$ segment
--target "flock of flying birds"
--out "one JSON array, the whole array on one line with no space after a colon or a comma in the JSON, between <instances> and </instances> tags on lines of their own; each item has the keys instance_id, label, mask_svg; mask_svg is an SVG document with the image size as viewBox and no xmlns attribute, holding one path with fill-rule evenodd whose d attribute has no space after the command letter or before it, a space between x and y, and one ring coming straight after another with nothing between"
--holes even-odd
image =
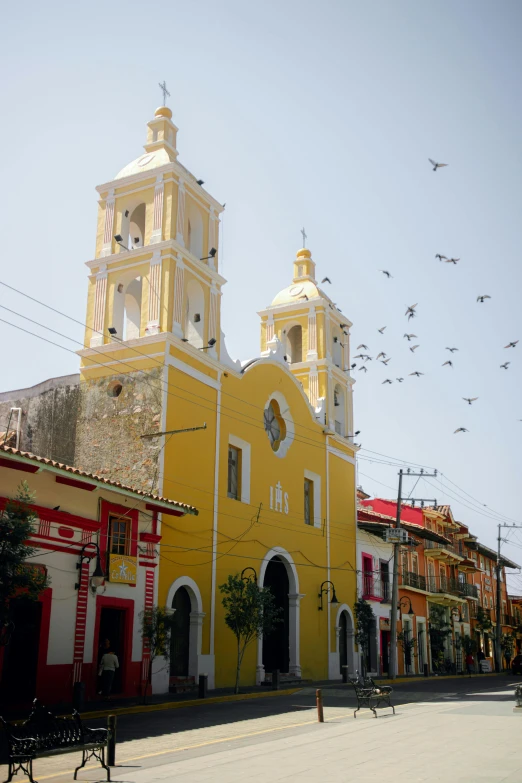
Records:
<instances>
[{"instance_id":1,"label":"flock of flying birds","mask_svg":"<svg viewBox=\"0 0 522 783\"><path fill-rule=\"evenodd\" d=\"M369 370L367 364L374 358L367 353L360 353L352 357L363 362L359 367L357 363L351 364L351 370L357 369L365 373ZM461 258L450 257L437 253L434 257L441 262L457 265ZM409 322L417 316L416 310L418 303L406 307L405 316ZM374 359L387 367L391 358L382 350ZM449 165L444 163L440 163L428 158L435 172L440 168ZM491 299L490 294L477 295L477 303L484 304L487 299ZM405 333L403 337L409 342L418 338L416 334L410 333ZM471 406L479 397L464 397L461 399ZM509 349L515 348L519 341L518 339L509 342L504 348ZM453 362L451 357L443 363L442 367L453 368ZM369 348L362 342L355 350L368 352ZM394 276L387 270L381 268L380 272L388 279ZM453 434L469 432L469 430L464 427L458 427ZM456 347L448 347L444 349L449 351L452 357L455 352L460 350ZM409 345L409 349L414 355L420 344ZM408 374L417 378L425 374L419 371L415 371ZM511 362L507 361L500 365L501 369L508 370ZM390 377L381 382L385 385L391 385L394 381ZM382 336L388 327L384 326L377 330ZM401 377L396 377L395 382L402 383L405 379ZM329 278L325 277L321 283L331 283Z\"/></svg>"}]
</instances>

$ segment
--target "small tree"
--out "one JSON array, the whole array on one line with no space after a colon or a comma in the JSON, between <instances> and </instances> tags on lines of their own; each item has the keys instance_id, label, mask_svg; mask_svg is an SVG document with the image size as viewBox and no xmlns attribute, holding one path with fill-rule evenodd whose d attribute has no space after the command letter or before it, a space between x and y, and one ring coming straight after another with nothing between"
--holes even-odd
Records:
<instances>
[{"instance_id":1,"label":"small tree","mask_svg":"<svg viewBox=\"0 0 522 783\"><path fill-rule=\"evenodd\" d=\"M513 658L513 654L515 646L516 638L515 634L511 633L504 633L501 638L500 644L502 652L507 664L507 668L509 668L511 659Z\"/></svg>"},{"instance_id":2,"label":"small tree","mask_svg":"<svg viewBox=\"0 0 522 783\"><path fill-rule=\"evenodd\" d=\"M222 603L225 609L225 620L226 624L236 637L237 647L235 693L239 693L240 672L245 652L248 645L262 635L270 633L278 622L282 621L281 614L283 610L275 605L275 599L269 588L260 588L254 580L250 578L242 579L239 574L228 576L227 582L218 587L223 596Z\"/></svg>"},{"instance_id":3,"label":"small tree","mask_svg":"<svg viewBox=\"0 0 522 783\"><path fill-rule=\"evenodd\" d=\"M362 675L365 676L370 644L370 637L374 630L375 626L375 616L369 603L364 598L359 598L354 605L354 609L356 621L356 626L355 639L362 651Z\"/></svg>"},{"instance_id":4,"label":"small tree","mask_svg":"<svg viewBox=\"0 0 522 783\"><path fill-rule=\"evenodd\" d=\"M451 625L447 619L445 608L436 604L430 606L430 614L429 619L430 625L429 632L433 668L442 669L445 659L445 646L446 640L451 634Z\"/></svg>"},{"instance_id":5,"label":"small tree","mask_svg":"<svg viewBox=\"0 0 522 783\"><path fill-rule=\"evenodd\" d=\"M477 651L478 647L477 641L469 636L470 635L466 635L461 638L461 642L462 648L466 656L470 654L474 655Z\"/></svg>"},{"instance_id":6,"label":"small tree","mask_svg":"<svg viewBox=\"0 0 522 783\"><path fill-rule=\"evenodd\" d=\"M144 703L146 703L148 691L151 691L152 670L154 661L158 658L164 658L166 662L170 660L170 643L171 635L174 623L174 613L165 607L153 607L153 608L142 611L139 616L141 623L141 633L144 644L148 648L150 657L146 687L144 693Z\"/></svg>"},{"instance_id":7,"label":"small tree","mask_svg":"<svg viewBox=\"0 0 522 783\"><path fill-rule=\"evenodd\" d=\"M415 649L417 644L417 640L412 636L411 636L409 631L402 630L401 632L397 634L397 641L401 644L403 651L405 661L405 665L408 671L411 665L412 661L412 657L415 653Z\"/></svg>"},{"instance_id":8,"label":"small tree","mask_svg":"<svg viewBox=\"0 0 522 783\"><path fill-rule=\"evenodd\" d=\"M35 514L29 506L35 500L27 483L23 481L19 486L16 498L8 501L5 510L0 513L0 644L5 645L9 643L14 626L9 616L14 602L20 600L37 600L39 595L49 584L49 578L44 571L27 563L27 559L34 556L36 549L26 543L34 531Z\"/></svg>"}]
</instances>

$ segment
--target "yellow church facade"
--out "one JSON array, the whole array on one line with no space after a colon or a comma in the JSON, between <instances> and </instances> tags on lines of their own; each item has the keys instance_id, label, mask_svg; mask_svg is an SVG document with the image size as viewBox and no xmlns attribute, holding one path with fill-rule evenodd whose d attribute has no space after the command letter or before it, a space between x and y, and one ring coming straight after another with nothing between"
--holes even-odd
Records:
<instances>
[{"instance_id":1,"label":"yellow church facade","mask_svg":"<svg viewBox=\"0 0 522 783\"><path fill-rule=\"evenodd\" d=\"M288 265L287 285L261 313L261 345L256 357L244 363L230 359L221 328L221 292L226 281L219 272L219 225L223 207L178 160L177 133L170 109L161 106L148 126L144 154L124 168L114 179L98 187L99 203L95 258L90 261L85 347L81 352L81 412L77 433L77 465L197 507L198 517L156 517L151 522L159 555L154 587L156 604L174 609L175 628L169 665L158 664L153 687L159 692L180 681L208 673L210 688L231 686L235 673L235 639L225 624L219 587L230 574L241 573L273 591L284 619L270 635L249 647L242 668L242 685L265 682L276 669L291 679L340 678L343 665L354 671L353 608L356 597L356 488L349 322L319 285L310 251L304 247Z\"/></svg>"}]
</instances>

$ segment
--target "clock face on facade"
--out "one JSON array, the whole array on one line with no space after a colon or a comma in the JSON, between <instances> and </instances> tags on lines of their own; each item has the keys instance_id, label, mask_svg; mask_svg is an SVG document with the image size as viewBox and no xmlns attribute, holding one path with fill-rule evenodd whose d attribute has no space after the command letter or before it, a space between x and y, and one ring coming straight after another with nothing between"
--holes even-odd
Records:
<instances>
[{"instance_id":1,"label":"clock face on facade","mask_svg":"<svg viewBox=\"0 0 522 783\"><path fill-rule=\"evenodd\" d=\"M286 438L286 425L281 415L279 405L276 400L272 399L267 407L264 411L264 427L269 439L273 451L277 451L281 443Z\"/></svg>"},{"instance_id":2,"label":"clock face on facade","mask_svg":"<svg viewBox=\"0 0 522 783\"><path fill-rule=\"evenodd\" d=\"M301 294L303 290L303 286L297 285L295 285L289 289L289 294L294 297L299 295Z\"/></svg>"}]
</instances>

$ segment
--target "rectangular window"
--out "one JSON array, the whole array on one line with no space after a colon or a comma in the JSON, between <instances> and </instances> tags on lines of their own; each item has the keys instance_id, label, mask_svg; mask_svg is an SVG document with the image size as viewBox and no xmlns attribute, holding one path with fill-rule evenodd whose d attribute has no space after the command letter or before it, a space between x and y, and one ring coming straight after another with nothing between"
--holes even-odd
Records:
<instances>
[{"instance_id":1,"label":"rectangular window","mask_svg":"<svg viewBox=\"0 0 522 783\"><path fill-rule=\"evenodd\" d=\"M480 556L479 564L481 569L483 570L485 569L485 565L483 556Z\"/></svg>"},{"instance_id":2,"label":"rectangular window","mask_svg":"<svg viewBox=\"0 0 522 783\"><path fill-rule=\"evenodd\" d=\"M471 551L471 559L476 562L477 560L477 553L475 551Z\"/></svg>"},{"instance_id":3,"label":"rectangular window","mask_svg":"<svg viewBox=\"0 0 522 783\"><path fill-rule=\"evenodd\" d=\"M411 569L413 574L417 575L419 574L418 555L417 553L413 552L411 555Z\"/></svg>"},{"instance_id":4,"label":"rectangular window","mask_svg":"<svg viewBox=\"0 0 522 783\"><path fill-rule=\"evenodd\" d=\"M440 580L440 584L441 592L446 592L447 590L447 583L446 568L441 563L439 567Z\"/></svg>"},{"instance_id":5,"label":"rectangular window","mask_svg":"<svg viewBox=\"0 0 522 783\"><path fill-rule=\"evenodd\" d=\"M363 555L362 559L363 567L363 596L373 596L373 560L372 556L367 555Z\"/></svg>"},{"instance_id":6,"label":"rectangular window","mask_svg":"<svg viewBox=\"0 0 522 783\"><path fill-rule=\"evenodd\" d=\"M490 562L491 561L487 560L485 566L486 574L490 575Z\"/></svg>"},{"instance_id":7,"label":"rectangular window","mask_svg":"<svg viewBox=\"0 0 522 783\"><path fill-rule=\"evenodd\" d=\"M380 563L381 590L381 596L384 601L389 601L390 597L389 567L389 562L381 560Z\"/></svg>"},{"instance_id":8,"label":"rectangular window","mask_svg":"<svg viewBox=\"0 0 522 783\"><path fill-rule=\"evenodd\" d=\"M403 578L407 574L409 570L408 561L408 554L407 550L403 549L401 552L401 566Z\"/></svg>"},{"instance_id":9,"label":"rectangular window","mask_svg":"<svg viewBox=\"0 0 522 783\"><path fill-rule=\"evenodd\" d=\"M123 517L111 516L109 519L109 551L111 554L128 555L130 550L130 542L131 520Z\"/></svg>"},{"instance_id":10,"label":"rectangular window","mask_svg":"<svg viewBox=\"0 0 522 783\"><path fill-rule=\"evenodd\" d=\"M237 500L241 498L241 450L234 446L229 445L228 450L228 482L227 493L228 497Z\"/></svg>"},{"instance_id":11,"label":"rectangular window","mask_svg":"<svg viewBox=\"0 0 522 783\"><path fill-rule=\"evenodd\" d=\"M304 516L305 524L310 525L314 525L314 482L308 478L304 478Z\"/></svg>"}]
</instances>

